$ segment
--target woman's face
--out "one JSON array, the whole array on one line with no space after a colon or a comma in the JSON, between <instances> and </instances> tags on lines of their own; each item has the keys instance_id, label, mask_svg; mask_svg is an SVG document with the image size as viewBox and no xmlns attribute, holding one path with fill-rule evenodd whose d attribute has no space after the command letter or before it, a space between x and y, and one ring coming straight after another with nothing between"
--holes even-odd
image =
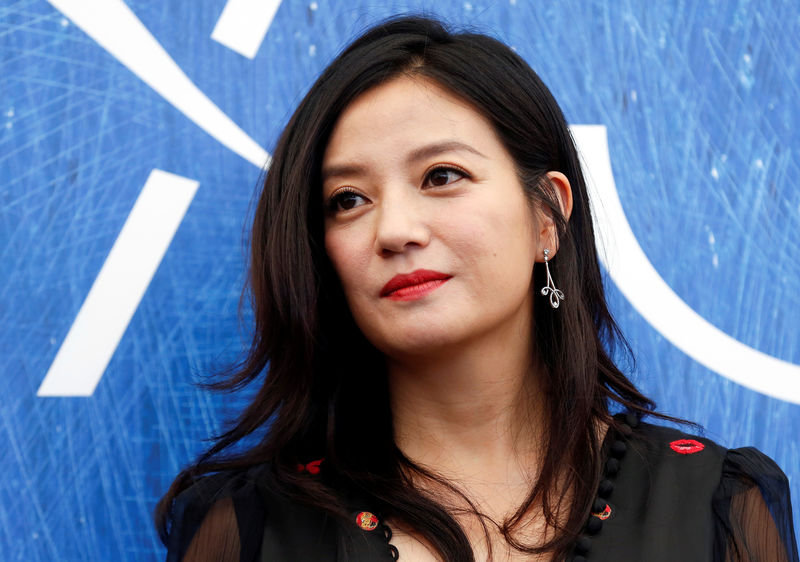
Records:
<instances>
[{"instance_id":1,"label":"woman's face","mask_svg":"<svg viewBox=\"0 0 800 562\"><path fill-rule=\"evenodd\" d=\"M530 335L532 310L531 279L535 258L543 256L538 223L517 176L513 160L496 135L489 121L465 102L427 79L404 77L391 80L362 94L343 111L332 133L323 161L323 200L326 207L325 248L337 272L353 316L366 337L389 357L403 358L456 350L487 337L520 336L519 329Z\"/></svg>"}]
</instances>

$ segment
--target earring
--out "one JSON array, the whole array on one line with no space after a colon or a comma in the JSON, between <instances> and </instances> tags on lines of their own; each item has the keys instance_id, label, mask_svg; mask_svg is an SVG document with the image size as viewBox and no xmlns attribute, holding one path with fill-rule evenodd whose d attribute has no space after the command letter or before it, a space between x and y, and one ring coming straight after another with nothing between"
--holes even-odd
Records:
<instances>
[{"instance_id":1,"label":"earring","mask_svg":"<svg viewBox=\"0 0 800 562\"><path fill-rule=\"evenodd\" d=\"M555 287L549 268L549 249L545 248L543 251L547 282L546 286L541 289L541 294L546 297L549 293L550 306L555 309L559 307L560 301L565 299L563 292Z\"/></svg>"}]
</instances>

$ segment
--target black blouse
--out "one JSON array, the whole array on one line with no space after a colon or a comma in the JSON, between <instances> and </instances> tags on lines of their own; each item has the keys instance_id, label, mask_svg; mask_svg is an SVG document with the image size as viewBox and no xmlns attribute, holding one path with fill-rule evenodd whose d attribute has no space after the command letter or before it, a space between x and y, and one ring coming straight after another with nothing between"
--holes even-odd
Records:
<instances>
[{"instance_id":1,"label":"black blouse","mask_svg":"<svg viewBox=\"0 0 800 562\"><path fill-rule=\"evenodd\" d=\"M623 432L609 431L603 443L604 473L592 511L569 559L576 561L721 562L755 561L764 562L799 562L793 526L787 477L772 460L752 447L728 450L705 438L688 435L674 429L639 422L629 415ZM368 506L352 500L352 526L342 526L327 515L292 503L270 490L267 467L263 466L232 474L222 473L202 478L178 496L173 509L174 521L168 540L168 562L231 562L322 561L387 562L403 556L391 544L391 531ZM314 475L320 468L312 463L307 470ZM348 533L350 540L340 541L340 533Z\"/></svg>"}]
</instances>

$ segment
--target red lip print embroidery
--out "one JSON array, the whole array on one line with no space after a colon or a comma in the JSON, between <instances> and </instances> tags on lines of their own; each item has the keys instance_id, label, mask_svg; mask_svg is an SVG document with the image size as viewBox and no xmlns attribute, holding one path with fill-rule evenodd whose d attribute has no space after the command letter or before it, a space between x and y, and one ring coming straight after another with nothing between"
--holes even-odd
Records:
<instances>
[{"instance_id":1,"label":"red lip print embroidery","mask_svg":"<svg viewBox=\"0 0 800 562\"><path fill-rule=\"evenodd\" d=\"M310 474L314 475L319 474L321 470L320 465L324 460L325 458L313 461L305 465L301 464L297 464L297 471L300 472L306 471Z\"/></svg>"},{"instance_id":2,"label":"red lip print embroidery","mask_svg":"<svg viewBox=\"0 0 800 562\"><path fill-rule=\"evenodd\" d=\"M368 531L372 531L377 527L378 523L378 518L373 514L369 512L365 511L359 513L356 518L356 522L359 527L363 530Z\"/></svg>"},{"instance_id":3,"label":"red lip print embroidery","mask_svg":"<svg viewBox=\"0 0 800 562\"><path fill-rule=\"evenodd\" d=\"M697 440L689 439L679 439L681 440L676 440L670 443L670 448L674 451L681 454L693 454L701 451L704 449L704 445Z\"/></svg>"},{"instance_id":4,"label":"red lip print embroidery","mask_svg":"<svg viewBox=\"0 0 800 562\"><path fill-rule=\"evenodd\" d=\"M608 504L606 504L604 509L600 512L596 512L591 514L601 520L605 520L609 518L612 512L611 508Z\"/></svg>"}]
</instances>

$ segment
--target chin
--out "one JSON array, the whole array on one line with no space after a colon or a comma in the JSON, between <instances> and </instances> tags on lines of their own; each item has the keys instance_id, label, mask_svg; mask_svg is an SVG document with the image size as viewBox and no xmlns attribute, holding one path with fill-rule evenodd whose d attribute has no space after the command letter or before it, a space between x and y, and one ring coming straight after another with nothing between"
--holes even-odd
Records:
<instances>
[{"instance_id":1,"label":"chin","mask_svg":"<svg viewBox=\"0 0 800 562\"><path fill-rule=\"evenodd\" d=\"M438 333L429 329L421 330L417 329L407 331L397 330L385 337L371 341L376 348L389 358L403 358L433 356L439 355L457 346L461 338L455 337L454 331L444 331L444 333Z\"/></svg>"},{"instance_id":2,"label":"chin","mask_svg":"<svg viewBox=\"0 0 800 562\"><path fill-rule=\"evenodd\" d=\"M410 313L383 315L379 311L362 309L357 311L356 322L368 341L377 349L389 358L436 356L451 350L455 350L473 340L479 331L479 322L469 315L457 314L449 307L440 307L432 308L427 307Z\"/></svg>"}]
</instances>

